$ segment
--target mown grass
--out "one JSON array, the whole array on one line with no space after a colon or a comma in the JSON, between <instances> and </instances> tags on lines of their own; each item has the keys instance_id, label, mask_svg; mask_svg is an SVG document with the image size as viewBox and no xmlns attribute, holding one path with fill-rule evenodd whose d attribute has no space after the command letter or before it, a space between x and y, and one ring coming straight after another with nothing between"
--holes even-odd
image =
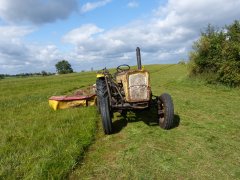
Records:
<instances>
[{"instance_id":1,"label":"mown grass","mask_svg":"<svg viewBox=\"0 0 240 180\"><path fill-rule=\"evenodd\" d=\"M84 152L89 145L93 141L96 130L96 124L97 116L95 107L81 108L72 109L57 111L53 111L48 105L48 98L53 95L60 95L79 88L85 87L95 82L95 73L83 73L79 74L74 74L59 76L24 78L16 78L4 79L0 81L0 171L0 179L58 179L66 177L75 166L81 158Z\"/></svg>"},{"instance_id":2,"label":"mown grass","mask_svg":"<svg viewBox=\"0 0 240 180\"><path fill-rule=\"evenodd\" d=\"M164 92L170 93L173 97L175 108L175 122L180 121L179 125L170 131L166 131L159 128L155 121L154 111L128 112L126 119L115 113L114 123L115 131L114 135L107 136L102 133L100 118L96 113L95 107L82 108L54 111L49 108L47 98L53 95L66 94L76 89L84 87L95 82L95 73L84 73L59 76L0 80L0 179L59 179L63 178L78 179L240 179L240 130L240 115L239 111L240 103L240 90L219 86L207 85L203 82L186 78L187 71L185 65L152 65L145 68L151 71L151 79L152 89L155 95L159 95ZM95 143L91 146L83 161L82 157L88 146L93 142L96 130L96 121L98 121L99 127Z\"/></svg>"},{"instance_id":3,"label":"mown grass","mask_svg":"<svg viewBox=\"0 0 240 180\"><path fill-rule=\"evenodd\" d=\"M154 121L154 111L150 112L144 111L135 113L129 112L126 118L124 118L115 113L114 123L115 131L113 135L107 136L102 133L102 128L98 132L96 142L90 147L89 151L84 160L70 176L70 179L240 179L240 115L239 111L240 103L240 90L228 88L223 86L208 85L204 82L187 78L187 71L185 65L154 65L145 67L151 72L151 83L154 94L159 95L164 92L170 93L173 97L175 108L175 122L180 121L178 126L168 131L160 129ZM98 126L101 127L100 121Z\"/></svg>"}]
</instances>

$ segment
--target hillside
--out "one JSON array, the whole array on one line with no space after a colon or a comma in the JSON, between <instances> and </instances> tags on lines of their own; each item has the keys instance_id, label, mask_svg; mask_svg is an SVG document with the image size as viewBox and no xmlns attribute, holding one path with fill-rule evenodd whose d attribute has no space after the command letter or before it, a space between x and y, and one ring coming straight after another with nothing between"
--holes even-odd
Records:
<instances>
[{"instance_id":1,"label":"hillside","mask_svg":"<svg viewBox=\"0 0 240 180\"><path fill-rule=\"evenodd\" d=\"M95 107L82 108L56 111L49 109L47 100L49 96L67 93L75 89L87 86L95 82L95 73L84 73L47 77L42 77L15 79L5 79L0 81L0 137L0 162L1 166L0 173L0 178L59 178L69 176L70 179L158 179L171 179L175 178L182 179L190 178L209 179L240 179L240 160L239 156L240 152L240 115L239 111L240 103L240 90L217 86L207 85L200 81L188 79L186 67L182 65L152 65L145 68L151 72L151 82L153 93L157 95L166 92L172 95L175 107L175 120L179 122L174 129L167 131L160 129L154 121L154 112L129 112L125 120L116 113L114 120L115 134L108 136L103 134L99 115L97 115Z\"/></svg>"}]
</instances>

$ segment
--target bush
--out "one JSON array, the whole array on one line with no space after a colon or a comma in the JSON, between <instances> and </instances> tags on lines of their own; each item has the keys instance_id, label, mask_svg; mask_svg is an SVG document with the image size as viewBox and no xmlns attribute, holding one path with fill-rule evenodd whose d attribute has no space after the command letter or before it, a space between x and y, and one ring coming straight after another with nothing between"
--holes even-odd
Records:
<instances>
[{"instance_id":1,"label":"bush","mask_svg":"<svg viewBox=\"0 0 240 180\"><path fill-rule=\"evenodd\" d=\"M183 65L185 65L185 63L186 65L185 60L180 60L178 63L178 64Z\"/></svg>"},{"instance_id":2,"label":"bush","mask_svg":"<svg viewBox=\"0 0 240 180\"><path fill-rule=\"evenodd\" d=\"M235 86L240 84L240 62L232 61L228 62L224 62L220 68L218 72L218 75L217 80L222 83L224 84L228 84L230 86Z\"/></svg>"},{"instance_id":3,"label":"bush","mask_svg":"<svg viewBox=\"0 0 240 180\"><path fill-rule=\"evenodd\" d=\"M207 77L208 82L219 82L226 85L231 86L239 86L240 84L240 39L240 21L236 21L231 25L227 26L221 30L218 30L210 25L209 25L206 31L207 32L203 32L199 40L194 43L192 52L190 52L189 56L190 62L189 60L190 74L192 76L202 76Z\"/></svg>"},{"instance_id":4,"label":"bush","mask_svg":"<svg viewBox=\"0 0 240 180\"><path fill-rule=\"evenodd\" d=\"M2 74L0 74L0 79L4 79L4 75Z\"/></svg>"}]
</instances>

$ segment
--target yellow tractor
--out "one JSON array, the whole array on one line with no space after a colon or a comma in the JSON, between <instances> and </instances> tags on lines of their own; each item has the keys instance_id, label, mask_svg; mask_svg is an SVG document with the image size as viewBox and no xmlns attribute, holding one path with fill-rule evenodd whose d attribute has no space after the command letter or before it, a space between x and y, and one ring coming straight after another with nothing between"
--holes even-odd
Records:
<instances>
[{"instance_id":1,"label":"yellow tractor","mask_svg":"<svg viewBox=\"0 0 240 180\"><path fill-rule=\"evenodd\" d=\"M101 115L103 127L105 134L111 134L113 131L112 118L114 112L119 112L122 114L126 114L127 111L132 110L146 109L152 106L157 107L158 122L160 126L164 129L170 129L173 127L174 109L172 99L170 95L164 92L161 96L156 96L152 95L150 84L150 79L148 71L144 70L141 64L141 58L140 49L141 48L137 47L136 52L138 69L134 70L130 69L130 66L125 64L118 66L115 73L111 74L106 68L98 72L97 76L96 85L97 103L98 109Z\"/></svg>"}]
</instances>

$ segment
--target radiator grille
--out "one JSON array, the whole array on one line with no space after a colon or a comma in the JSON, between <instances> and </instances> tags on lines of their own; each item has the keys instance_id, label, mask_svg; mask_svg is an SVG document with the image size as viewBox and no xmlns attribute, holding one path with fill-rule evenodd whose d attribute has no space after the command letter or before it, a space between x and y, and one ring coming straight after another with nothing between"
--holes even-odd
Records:
<instances>
[{"instance_id":1,"label":"radiator grille","mask_svg":"<svg viewBox=\"0 0 240 180\"><path fill-rule=\"evenodd\" d=\"M129 93L131 101L148 101L149 97L148 84L148 74L146 73L138 73L134 74L130 74L129 77Z\"/></svg>"}]
</instances>

